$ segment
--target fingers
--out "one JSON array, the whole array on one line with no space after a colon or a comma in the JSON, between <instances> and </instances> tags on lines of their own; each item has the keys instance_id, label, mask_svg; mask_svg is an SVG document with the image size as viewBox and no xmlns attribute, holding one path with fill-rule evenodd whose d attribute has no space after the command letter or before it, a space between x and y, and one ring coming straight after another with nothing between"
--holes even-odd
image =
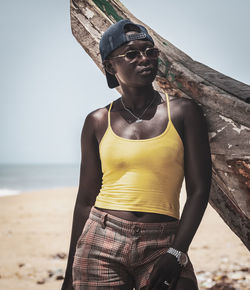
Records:
<instances>
[{"instance_id":1,"label":"fingers","mask_svg":"<svg viewBox=\"0 0 250 290\"><path fill-rule=\"evenodd\" d=\"M170 284L167 280L161 281L163 280L158 280L153 289L158 290L158 289L161 290L165 290L169 289Z\"/></svg>"},{"instance_id":2,"label":"fingers","mask_svg":"<svg viewBox=\"0 0 250 290\"><path fill-rule=\"evenodd\" d=\"M161 280L157 281L153 286L151 283L147 286L146 290L165 290L169 289L170 285L171 284L166 281L167 280L162 281Z\"/></svg>"},{"instance_id":3,"label":"fingers","mask_svg":"<svg viewBox=\"0 0 250 290\"><path fill-rule=\"evenodd\" d=\"M180 268L175 258L171 255L164 255L159 258L159 259L155 264L151 273L149 279L146 290L156 290L165 289L165 290L169 288L172 281L178 274L180 272Z\"/></svg>"},{"instance_id":4,"label":"fingers","mask_svg":"<svg viewBox=\"0 0 250 290\"><path fill-rule=\"evenodd\" d=\"M153 275L152 279L149 279L146 290L165 290L169 288L170 284L171 281L163 278L164 277L154 276Z\"/></svg>"}]
</instances>

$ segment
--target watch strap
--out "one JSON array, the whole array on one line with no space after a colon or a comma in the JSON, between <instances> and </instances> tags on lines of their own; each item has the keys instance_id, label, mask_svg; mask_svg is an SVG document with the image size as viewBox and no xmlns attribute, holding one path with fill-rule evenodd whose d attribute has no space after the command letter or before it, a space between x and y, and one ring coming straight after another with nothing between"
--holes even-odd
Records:
<instances>
[{"instance_id":1,"label":"watch strap","mask_svg":"<svg viewBox=\"0 0 250 290\"><path fill-rule=\"evenodd\" d=\"M188 261L188 258L186 254L178 250L171 247L167 250L167 253L171 254L176 257L177 261L182 267L186 266L187 262L186 263L182 263L181 260L181 256L184 255L185 255L187 259L185 260Z\"/></svg>"}]
</instances>

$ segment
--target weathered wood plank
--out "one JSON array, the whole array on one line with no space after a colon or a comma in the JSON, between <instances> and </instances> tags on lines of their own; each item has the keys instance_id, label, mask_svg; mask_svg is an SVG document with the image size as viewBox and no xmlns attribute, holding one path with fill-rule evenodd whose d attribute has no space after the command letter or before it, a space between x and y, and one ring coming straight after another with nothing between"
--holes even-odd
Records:
<instances>
[{"instance_id":1,"label":"weathered wood plank","mask_svg":"<svg viewBox=\"0 0 250 290\"><path fill-rule=\"evenodd\" d=\"M102 34L111 24L123 18L128 18L147 27L161 53L159 60L159 70L154 86L168 92L171 95L175 94L179 96L192 98L201 105L207 120L213 164L213 177L210 195L210 202L228 225L241 239L250 250L250 226L249 222L250 212L250 154L249 150L250 144L250 104L248 104L250 95L250 86L232 79L192 59L135 17L118 1L111 0L71 0L71 25L73 34L84 49L103 72L98 44Z\"/></svg>"},{"instance_id":2,"label":"weathered wood plank","mask_svg":"<svg viewBox=\"0 0 250 290\"><path fill-rule=\"evenodd\" d=\"M187 61L185 64L191 71L203 77L204 79L220 88L228 93L233 95L233 96L242 100L248 103L250 103L250 86L239 81L232 79L232 78L221 73L216 71L209 67L196 61Z\"/></svg>"}]
</instances>

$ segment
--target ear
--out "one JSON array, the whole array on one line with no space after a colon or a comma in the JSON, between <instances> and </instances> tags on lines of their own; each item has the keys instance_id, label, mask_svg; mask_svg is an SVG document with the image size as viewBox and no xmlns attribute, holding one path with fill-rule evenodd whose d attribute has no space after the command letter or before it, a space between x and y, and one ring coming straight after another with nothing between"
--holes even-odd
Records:
<instances>
[{"instance_id":1,"label":"ear","mask_svg":"<svg viewBox=\"0 0 250 290\"><path fill-rule=\"evenodd\" d=\"M111 74L114 75L116 74L114 73L116 73L111 61L109 60L104 60L103 64L106 71Z\"/></svg>"}]
</instances>

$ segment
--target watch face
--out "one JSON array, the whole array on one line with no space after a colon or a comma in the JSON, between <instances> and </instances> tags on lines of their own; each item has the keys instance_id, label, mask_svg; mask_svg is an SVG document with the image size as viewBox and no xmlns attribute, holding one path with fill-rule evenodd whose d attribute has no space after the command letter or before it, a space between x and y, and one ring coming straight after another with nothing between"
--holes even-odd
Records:
<instances>
[{"instance_id":1,"label":"watch face","mask_svg":"<svg viewBox=\"0 0 250 290\"><path fill-rule=\"evenodd\" d=\"M188 262L188 256L185 254L183 252L180 256L180 264L184 266L186 266Z\"/></svg>"}]
</instances>

